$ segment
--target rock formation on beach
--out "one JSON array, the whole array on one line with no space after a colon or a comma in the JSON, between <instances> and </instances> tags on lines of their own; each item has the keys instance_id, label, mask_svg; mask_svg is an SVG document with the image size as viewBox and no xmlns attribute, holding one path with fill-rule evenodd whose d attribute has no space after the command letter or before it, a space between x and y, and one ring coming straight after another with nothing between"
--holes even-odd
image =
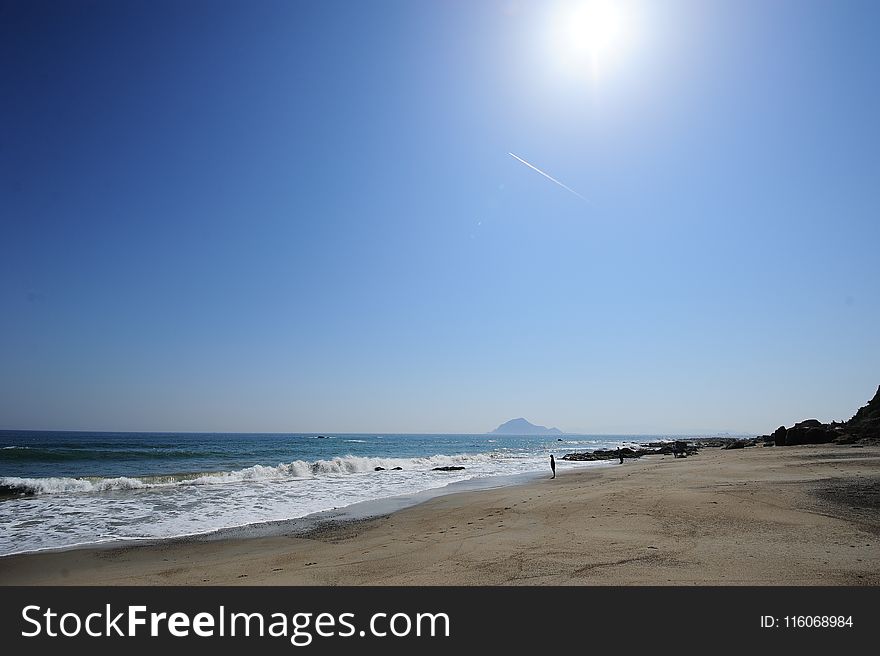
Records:
<instances>
[{"instance_id":1,"label":"rock formation on beach","mask_svg":"<svg viewBox=\"0 0 880 656\"><path fill-rule=\"evenodd\" d=\"M619 455L616 449L598 449L581 453L567 453L559 459L580 462L587 462L595 460L617 460L621 455L625 458L638 458L651 455L670 455L685 457L695 455L701 447L718 446L722 444L727 444L730 440L709 440L705 441L683 440L676 440L672 442L649 442L645 444L640 444L638 449L632 449L627 446L621 448Z\"/></svg>"},{"instance_id":2,"label":"rock formation on beach","mask_svg":"<svg viewBox=\"0 0 880 656\"><path fill-rule=\"evenodd\" d=\"M543 426L533 424L523 418L517 418L508 421L502 424L490 433L493 434L520 435L560 435L564 433L556 427L550 428Z\"/></svg>"},{"instance_id":3,"label":"rock formation on beach","mask_svg":"<svg viewBox=\"0 0 880 656\"><path fill-rule=\"evenodd\" d=\"M578 453L569 453L564 455L559 459L569 461L586 461L613 460L619 457L616 449L610 449L606 450L601 449L590 452ZM625 458L637 458L648 454L659 453L660 451L655 449L640 448L636 450L627 447L623 447L620 454Z\"/></svg>"},{"instance_id":4,"label":"rock formation on beach","mask_svg":"<svg viewBox=\"0 0 880 656\"><path fill-rule=\"evenodd\" d=\"M677 457L684 457L696 455L701 448L742 448L748 446L756 446L758 439L742 440L731 438L716 438L712 439L700 438L690 438L670 441L643 443L636 450L629 447L621 447L619 455L617 449L600 449L589 452L569 453L564 455L559 459L570 461L593 461L618 459L621 455L625 458L639 458L645 455L673 455Z\"/></svg>"},{"instance_id":5,"label":"rock formation on beach","mask_svg":"<svg viewBox=\"0 0 880 656\"><path fill-rule=\"evenodd\" d=\"M833 422L826 424L814 419L810 419L799 422L788 428L781 426L770 435L761 436L766 445L785 446L830 443L850 444L861 443L880 443L880 386L874 396L865 406L860 408L852 418L844 422Z\"/></svg>"},{"instance_id":6,"label":"rock formation on beach","mask_svg":"<svg viewBox=\"0 0 880 656\"><path fill-rule=\"evenodd\" d=\"M876 440L880 439L880 385L874 396L865 406L861 407L853 417L845 424L847 432L856 436L861 439L865 439Z\"/></svg>"}]
</instances>

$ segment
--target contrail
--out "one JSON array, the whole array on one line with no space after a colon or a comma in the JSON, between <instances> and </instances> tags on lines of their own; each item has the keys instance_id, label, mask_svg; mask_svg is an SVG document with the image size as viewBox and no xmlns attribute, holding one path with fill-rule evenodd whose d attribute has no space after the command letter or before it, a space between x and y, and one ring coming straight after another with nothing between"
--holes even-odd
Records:
<instances>
[{"instance_id":1,"label":"contrail","mask_svg":"<svg viewBox=\"0 0 880 656\"><path fill-rule=\"evenodd\" d=\"M580 194L558 180L554 178L538 168L521 158L511 152L507 153L517 160L568 191L585 201L588 200Z\"/></svg>"}]
</instances>

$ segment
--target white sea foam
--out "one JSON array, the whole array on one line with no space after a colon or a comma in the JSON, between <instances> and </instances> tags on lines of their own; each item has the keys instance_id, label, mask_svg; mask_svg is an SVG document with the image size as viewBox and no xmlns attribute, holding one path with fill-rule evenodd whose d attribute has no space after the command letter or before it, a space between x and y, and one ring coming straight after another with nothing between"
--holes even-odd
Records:
<instances>
[{"instance_id":1,"label":"white sea foam","mask_svg":"<svg viewBox=\"0 0 880 656\"><path fill-rule=\"evenodd\" d=\"M93 492L99 492L113 490L128 490L144 488L150 485L137 479L125 477L91 479L54 477L46 478L34 478L0 477L0 487L5 487L11 491L18 491L28 494L47 494Z\"/></svg>"},{"instance_id":2,"label":"white sea foam","mask_svg":"<svg viewBox=\"0 0 880 656\"><path fill-rule=\"evenodd\" d=\"M179 486L198 486L261 481L266 482L293 479L307 479L327 475L338 475L374 472L378 467L389 471L399 466L402 470L427 471L435 467L472 465L492 461L494 454L456 455L438 455L416 458L387 458L348 456L312 462L299 460L275 466L256 465L235 471L145 478L119 477L68 478L64 477L36 478L0 477L0 488L6 488L8 492L19 492L30 495L106 492L116 490L130 490Z\"/></svg>"},{"instance_id":3,"label":"white sea foam","mask_svg":"<svg viewBox=\"0 0 880 656\"><path fill-rule=\"evenodd\" d=\"M0 485L8 496L0 505L0 555L20 552L120 540L164 538L208 532L259 523L292 519L365 501L413 494L469 479L518 474L547 469L544 451L500 450L492 453L440 455L410 458L392 458L348 456L310 462L299 460L274 466L257 465L229 472L134 478L0 478ZM595 465L557 461L560 468ZM434 467L463 466L458 471L434 471ZM27 498L8 495L15 492L27 494Z\"/></svg>"}]
</instances>

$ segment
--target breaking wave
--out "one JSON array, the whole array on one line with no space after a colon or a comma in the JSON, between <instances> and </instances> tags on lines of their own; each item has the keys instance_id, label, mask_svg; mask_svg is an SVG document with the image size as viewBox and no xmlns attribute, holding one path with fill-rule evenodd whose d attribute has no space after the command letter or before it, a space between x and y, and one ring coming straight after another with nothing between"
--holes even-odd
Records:
<instances>
[{"instance_id":1,"label":"breaking wave","mask_svg":"<svg viewBox=\"0 0 880 656\"><path fill-rule=\"evenodd\" d=\"M74 493L98 493L119 490L133 490L177 486L196 486L245 482L267 482L373 473L379 468L390 471L397 467L412 471L430 471L435 467L472 465L490 462L495 459L490 454L456 455L437 455L413 458L390 458L345 456L311 462L299 460L275 466L256 465L228 472L186 473L161 476L129 477L85 477L79 478L57 477L34 478L0 477L0 497Z\"/></svg>"}]
</instances>

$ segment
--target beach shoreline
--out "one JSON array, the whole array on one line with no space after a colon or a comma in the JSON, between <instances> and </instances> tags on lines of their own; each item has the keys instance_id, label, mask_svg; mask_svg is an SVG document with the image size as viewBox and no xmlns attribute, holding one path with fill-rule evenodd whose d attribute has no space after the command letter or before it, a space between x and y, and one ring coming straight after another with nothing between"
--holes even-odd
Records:
<instances>
[{"instance_id":1,"label":"beach shoreline","mask_svg":"<svg viewBox=\"0 0 880 656\"><path fill-rule=\"evenodd\" d=\"M306 434L155 434L151 433L87 434L47 431L32 433L0 430L0 526L0 556L109 543L117 545L229 531L260 535L273 532L275 524L347 509L353 512L358 504L381 505L380 514L427 498L451 485L471 487L505 484L546 471L549 450L589 451L624 444L617 436L567 436L563 442L539 436L421 435L415 434L318 437ZM592 463L559 463L564 468Z\"/></svg>"},{"instance_id":2,"label":"beach shoreline","mask_svg":"<svg viewBox=\"0 0 880 656\"><path fill-rule=\"evenodd\" d=\"M692 457L649 456L617 466L589 468L510 486L445 493L394 511L367 517L318 521L308 529L260 536L198 536L120 545L116 543L0 557L0 585L500 585L592 585L880 585L880 509L876 500L880 481L880 446L825 445L796 447L707 448Z\"/></svg>"},{"instance_id":3,"label":"beach shoreline","mask_svg":"<svg viewBox=\"0 0 880 656\"><path fill-rule=\"evenodd\" d=\"M455 481L441 487L433 487L405 494L355 502L349 505L315 512L287 519L262 521L192 533L160 537L124 538L54 547L50 547L0 554L0 561L5 558L86 550L102 550L125 549L196 542L220 541L238 539L254 539L279 536L306 536L317 530L326 531L327 527L361 522L390 515L403 509L422 504L438 496L521 485L543 477L544 472L536 472L480 477ZM580 466L581 471L592 467L608 466L608 462L591 462L588 467Z\"/></svg>"}]
</instances>

